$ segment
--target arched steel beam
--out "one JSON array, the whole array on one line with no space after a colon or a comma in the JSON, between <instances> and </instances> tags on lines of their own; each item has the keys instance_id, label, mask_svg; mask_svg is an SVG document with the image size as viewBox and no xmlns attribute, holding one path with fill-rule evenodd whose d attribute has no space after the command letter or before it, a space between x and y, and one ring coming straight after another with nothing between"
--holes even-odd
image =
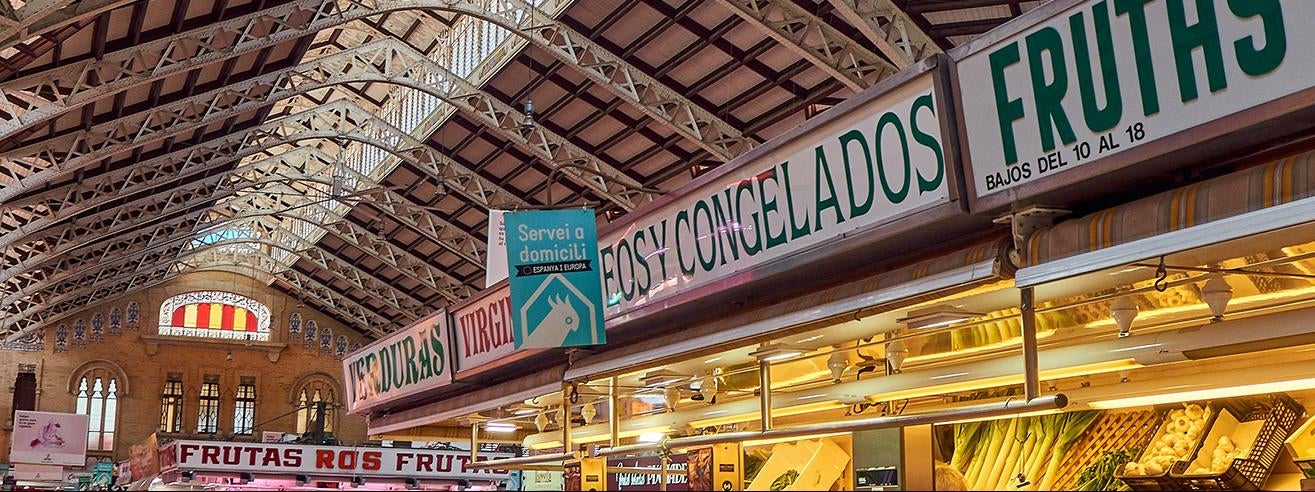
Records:
<instances>
[{"instance_id":1,"label":"arched steel beam","mask_svg":"<svg viewBox=\"0 0 1315 492\"><path fill-rule=\"evenodd\" d=\"M308 111L285 117L239 135L234 139L225 138L203 143L191 150L214 159L238 160L273 147L311 139L340 139L365 143L392 153L450 184L454 191L485 208L501 207L514 208L526 203L518 197L446 158L430 147L373 118L371 114L346 101L340 100ZM8 257L19 263L26 263L25 245L40 245L48 250L72 241L65 234L96 218L119 212L133 212L134 208L118 207L29 235L22 235L22 242L15 239L0 251L0 257ZM174 196L182 189L196 189L195 182L191 187L175 188L170 191ZM213 183L219 176L211 176L203 183ZM504 200L501 204L488 203L493 198ZM0 273L0 283L9 278ZM41 237L44 241L34 241L33 237Z\"/></svg>"},{"instance_id":2,"label":"arched steel beam","mask_svg":"<svg viewBox=\"0 0 1315 492\"><path fill-rule=\"evenodd\" d=\"M193 190L208 190L212 193L204 198L207 203L221 198L246 193L218 210L202 209L229 221L245 218L268 216L290 207L250 191L265 185L283 183L290 177L273 166L268 173L263 175L248 169L241 179L220 175L176 188L181 194L164 196L152 195L126 203L108 212L117 215L119 210L135 210L141 208L155 211L155 216L164 219L177 211L194 210L183 215L195 214L195 204L180 202L174 197L193 197ZM370 255L381 263L392 267L441 294L450 301L462 299L473 293L473 289L457 279L440 270L430 268L426 262L366 230L347 221L325 207L313 203L298 206L297 213L282 212L283 216L294 218L315 226ZM78 246L74 245L65 250L48 252L31 259L30 263L38 266L44 263L40 259L67 255ZM114 228L115 223L109 221L107 230L87 229L81 233L86 236L113 235L122 232ZM35 293L51 284L45 281L25 285L10 294L25 292ZM186 242L206 233L199 230L187 235L176 235L177 239ZM0 274L6 282L23 272L10 269ZM214 219L204 224L212 230L221 221ZM313 180L314 175L291 176L296 179ZM123 227L141 227L146 224L130 223ZM156 247L173 243L173 241L156 242ZM48 281L52 273L45 272Z\"/></svg>"},{"instance_id":3,"label":"arched steel beam","mask_svg":"<svg viewBox=\"0 0 1315 492\"><path fill-rule=\"evenodd\" d=\"M123 90L175 74L363 18L397 10L423 9L449 11L469 15L498 25L535 44L638 109L724 160L747 151L755 143L719 118L592 41L522 0L500 0L485 2L466 0L355 0L348 2L315 0L296 1L105 55L102 59L85 61L35 74L0 85L0 111L9 116L0 126L0 138ZM9 170L8 186L39 170L23 168Z\"/></svg>"},{"instance_id":4,"label":"arched steel beam","mask_svg":"<svg viewBox=\"0 0 1315 492\"><path fill-rule=\"evenodd\" d=\"M881 79L899 70L893 65L791 0L718 0L721 4L746 22L757 27L786 47L856 92L865 89Z\"/></svg>"},{"instance_id":5,"label":"arched steel beam","mask_svg":"<svg viewBox=\"0 0 1315 492\"><path fill-rule=\"evenodd\" d=\"M64 255L88 242L103 239L179 215L197 214L200 210L209 210L209 204L216 200L237 194L243 186L260 176L244 177L234 180L234 175L220 174L173 188L167 193L151 195L124 203L100 213L78 219L44 231L36 239L19 246L9 245L2 251L17 262L0 273L0 282L5 282L54 258ZM368 252L382 247L376 240L371 243L357 242L361 235L358 227L339 219L333 224L345 224L353 228L344 232L346 241ZM444 284L468 290L461 281L440 272L449 282ZM40 245L41 249L34 249L30 245ZM225 186L225 180L232 180Z\"/></svg>"},{"instance_id":6,"label":"arched steel beam","mask_svg":"<svg viewBox=\"0 0 1315 492\"><path fill-rule=\"evenodd\" d=\"M843 18L861 32L900 70L944 50L928 35L892 0L829 0L829 2Z\"/></svg>"},{"instance_id":7,"label":"arched steel beam","mask_svg":"<svg viewBox=\"0 0 1315 492\"><path fill-rule=\"evenodd\" d=\"M166 155L162 157L81 180L0 206L0 219L7 223L20 224L20 229L30 235L43 226L48 227L88 210L93 210L124 197L174 184L185 179L227 169L233 155L225 149L215 150L191 148ZM484 242L434 214L423 205L384 187L372 178L361 174L349 166L339 166L340 171L354 181L368 184L366 193L359 199L475 266L484 268ZM326 169L334 165L335 160L315 147L299 147L291 151L277 154L241 165L231 172L240 172L248 166L283 166L289 168L301 168L303 173L311 172L307 162L313 162ZM257 156L267 153L268 149L252 155Z\"/></svg>"},{"instance_id":8,"label":"arched steel beam","mask_svg":"<svg viewBox=\"0 0 1315 492\"><path fill-rule=\"evenodd\" d=\"M281 100L331 86L372 82L406 86L441 99L500 136L550 164L562 169L563 174L628 211L655 197L636 180L561 136L538 125L523 129L519 111L445 69L404 43L390 37L329 56L98 125L89 129L14 150L6 154L6 159L30 162L46 159L61 174L74 172L89 164L136 147L186 133ZM590 172L582 172L574 166L586 167Z\"/></svg>"},{"instance_id":9,"label":"arched steel beam","mask_svg":"<svg viewBox=\"0 0 1315 492\"><path fill-rule=\"evenodd\" d=\"M10 22L0 21L0 51L15 46L35 36L46 33L57 28L99 15L110 10L142 0L33 0L16 9Z\"/></svg>"},{"instance_id":10,"label":"arched steel beam","mask_svg":"<svg viewBox=\"0 0 1315 492\"><path fill-rule=\"evenodd\" d=\"M301 290L309 292L332 312L345 320L357 323L357 329L363 332L369 331L381 335L398 326L336 292L333 288L297 271L281 268L279 262L267 254L254 250L237 253L225 253L224 249L211 247L197 250L177 258L176 262L169 262L107 284L100 284L64 294L49 303L20 316L13 315L0 320L0 328L11 331L10 339L15 339L30 331L42 328L90 305L104 302L138 290L162 283L185 274L226 265L249 268L286 282Z\"/></svg>"}]
</instances>

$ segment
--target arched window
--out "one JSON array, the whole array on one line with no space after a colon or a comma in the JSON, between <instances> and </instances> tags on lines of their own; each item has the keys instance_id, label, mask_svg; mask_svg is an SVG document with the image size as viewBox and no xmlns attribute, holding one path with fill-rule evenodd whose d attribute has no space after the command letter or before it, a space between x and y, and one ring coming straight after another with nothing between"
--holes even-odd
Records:
<instances>
[{"instance_id":1,"label":"arched window","mask_svg":"<svg viewBox=\"0 0 1315 492\"><path fill-rule=\"evenodd\" d=\"M119 411L118 406L120 398L127 395L127 381L121 368L111 362L105 361L91 361L75 370L69 384L69 389L76 397L76 413L89 416L88 432L86 438L89 451L113 451L116 443L117 427Z\"/></svg>"},{"instance_id":2,"label":"arched window","mask_svg":"<svg viewBox=\"0 0 1315 492\"><path fill-rule=\"evenodd\" d=\"M269 341L270 336L271 313L265 305L241 295L218 291L199 291L179 295L166 299L160 306L159 335L180 336L244 340Z\"/></svg>"},{"instance_id":3,"label":"arched window","mask_svg":"<svg viewBox=\"0 0 1315 492\"><path fill-rule=\"evenodd\" d=\"M337 383L325 374L314 374L303 377L301 382L294 387L293 402L297 409L297 418L296 429L297 433L306 433L312 429L318 413L322 408L324 415L324 431L329 434L333 431L336 421L337 409L339 405Z\"/></svg>"}]
</instances>

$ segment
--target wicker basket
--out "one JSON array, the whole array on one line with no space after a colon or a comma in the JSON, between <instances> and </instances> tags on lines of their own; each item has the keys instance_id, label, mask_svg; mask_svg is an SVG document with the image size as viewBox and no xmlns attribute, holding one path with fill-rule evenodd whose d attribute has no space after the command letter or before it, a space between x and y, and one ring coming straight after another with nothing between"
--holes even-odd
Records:
<instances>
[{"instance_id":1,"label":"wicker basket","mask_svg":"<svg viewBox=\"0 0 1315 492\"><path fill-rule=\"evenodd\" d=\"M1266 399L1243 399L1245 411L1237 411L1240 422L1265 421L1252 446L1248 457L1235 459L1227 470L1220 474L1208 475L1190 475L1186 473L1204 447L1198 446L1192 453L1192 460L1176 463L1170 475L1180 481L1184 488L1196 490L1260 490L1269 476L1282 450L1285 441L1300 422L1304 409L1286 394L1275 394Z\"/></svg>"}]
</instances>

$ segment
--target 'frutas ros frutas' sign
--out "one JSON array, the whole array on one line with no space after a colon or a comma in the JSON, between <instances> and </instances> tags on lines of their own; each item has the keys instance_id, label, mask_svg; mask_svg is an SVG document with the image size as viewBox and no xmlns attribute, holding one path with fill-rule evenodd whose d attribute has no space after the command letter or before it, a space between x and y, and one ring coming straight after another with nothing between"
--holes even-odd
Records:
<instances>
[{"instance_id":1,"label":"'frutas ros frutas' sign","mask_svg":"<svg viewBox=\"0 0 1315 492\"><path fill-rule=\"evenodd\" d=\"M448 328L446 311L439 311L381 339L344 358L343 363L348 411L353 414L365 412L380 405L452 383L452 377L448 360Z\"/></svg>"},{"instance_id":2,"label":"'frutas ros frutas' sign","mask_svg":"<svg viewBox=\"0 0 1315 492\"><path fill-rule=\"evenodd\" d=\"M640 303L651 302L728 276L736 272L805 250L826 240L875 226L949 200L950 196L941 123L944 113L935 91L932 73L926 73L886 92L878 98L848 110L846 114L810 130L719 178L696 187L677 199L602 238L600 257L609 314L623 312Z\"/></svg>"},{"instance_id":3,"label":"'frutas ros frutas' sign","mask_svg":"<svg viewBox=\"0 0 1315 492\"><path fill-rule=\"evenodd\" d=\"M515 348L545 348L604 344L605 338L598 268L598 246L594 211L587 209L520 211L504 213Z\"/></svg>"},{"instance_id":4,"label":"'frutas ros frutas' sign","mask_svg":"<svg viewBox=\"0 0 1315 492\"><path fill-rule=\"evenodd\" d=\"M1272 0L1105 0L1080 2L1041 23L966 56L956 65L975 193L981 197L1078 167L1315 85L1315 28L1315 2Z\"/></svg>"},{"instance_id":5,"label":"'frutas ros frutas' sign","mask_svg":"<svg viewBox=\"0 0 1315 492\"><path fill-rule=\"evenodd\" d=\"M469 451L399 448L313 446L257 443L200 441L175 441L169 449L162 449L162 462L170 463L164 470L179 469L183 470L231 472L237 470L258 473L302 474L316 476L405 477L421 479L435 479L504 480L510 477L508 470L479 469L471 468L472 461ZM479 461L512 457L510 453L492 453L480 452Z\"/></svg>"}]
</instances>

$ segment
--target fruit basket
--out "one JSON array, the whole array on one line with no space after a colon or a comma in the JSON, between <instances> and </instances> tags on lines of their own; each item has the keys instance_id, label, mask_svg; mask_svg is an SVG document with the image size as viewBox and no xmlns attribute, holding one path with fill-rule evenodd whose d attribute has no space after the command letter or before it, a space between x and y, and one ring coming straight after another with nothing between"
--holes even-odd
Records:
<instances>
[{"instance_id":1,"label":"fruit basket","mask_svg":"<svg viewBox=\"0 0 1315 492\"><path fill-rule=\"evenodd\" d=\"M1160 423L1148 444L1133 461L1128 464L1114 476L1134 490L1149 491L1181 490L1185 488L1170 472L1177 463L1194 455L1204 435L1220 412L1216 406L1205 403L1190 403L1181 405L1156 406L1157 415L1161 416Z\"/></svg>"},{"instance_id":2,"label":"fruit basket","mask_svg":"<svg viewBox=\"0 0 1315 492\"><path fill-rule=\"evenodd\" d=\"M1196 490L1261 490L1277 460L1285 441L1300 422L1304 409L1287 395L1277 394L1265 399L1249 399L1247 407L1239 410L1221 412L1202 444L1193 454L1192 460L1175 464L1170 476L1180 481L1184 488Z\"/></svg>"}]
</instances>

